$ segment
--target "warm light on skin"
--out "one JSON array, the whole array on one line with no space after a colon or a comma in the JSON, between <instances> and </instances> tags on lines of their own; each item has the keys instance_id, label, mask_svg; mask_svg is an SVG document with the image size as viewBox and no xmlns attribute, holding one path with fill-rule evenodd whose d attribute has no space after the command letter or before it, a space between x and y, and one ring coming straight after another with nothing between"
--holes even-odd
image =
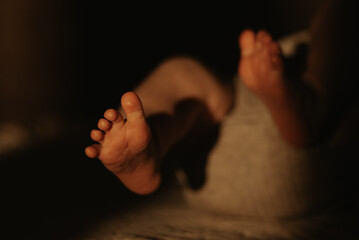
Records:
<instances>
[{"instance_id":1,"label":"warm light on skin","mask_svg":"<svg viewBox=\"0 0 359 240\"><path fill-rule=\"evenodd\" d=\"M99 120L98 126L103 135L99 137L99 130L90 135L94 141L101 140L97 143L88 147L85 151L88 157L98 157L101 161L127 188L136 193L142 195L150 194L158 188L161 182L161 175L158 169L162 159L175 144L192 134L203 134L203 128L210 131L216 123L221 122L231 106L232 98L232 92L226 84L222 85L219 80L197 61L184 57L168 59L158 67L154 71L135 91L124 94L121 99L122 108L128 118L123 122L123 117L117 110L107 110L103 119Z\"/></svg>"}]
</instances>

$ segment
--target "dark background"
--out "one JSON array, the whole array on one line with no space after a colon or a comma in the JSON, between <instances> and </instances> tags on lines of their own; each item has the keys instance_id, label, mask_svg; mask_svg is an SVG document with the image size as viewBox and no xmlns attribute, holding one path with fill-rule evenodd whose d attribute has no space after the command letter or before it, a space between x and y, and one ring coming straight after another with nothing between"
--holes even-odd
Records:
<instances>
[{"instance_id":1,"label":"dark background","mask_svg":"<svg viewBox=\"0 0 359 240\"><path fill-rule=\"evenodd\" d=\"M160 6L136 4L128 6L117 1L50 1L2 0L0 4L0 123L12 123L29 130L29 137L25 146L0 154L1 210L1 235L8 233L15 239L65 239L91 227L91 223L98 222L116 208L125 207L124 199L135 199L134 195L126 191L118 180L105 170L99 161L86 159L83 152L84 147L91 143L89 135L106 108L118 106L121 94L137 85L157 65L168 57L184 55L196 58L221 77L232 78L236 73L239 53L237 45L239 33L245 28L266 29L276 39L307 27L319 1L268 1L241 1L234 5L221 4L195 6L189 3L177 2ZM35 134L34 125L41 129L45 128L41 121L50 118L58 122L56 134L49 138Z\"/></svg>"},{"instance_id":2,"label":"dark background","mask_svg":"<svg viewBox=\"0 0 359 240\"><path fill-rule=\"evenodd\" d=\"M112 3L102 5L87 3L77 7L81 14L77 16L76 20L80 29L73 29L79 34L80 46L75 52L81 55L81 64L79 89L86 89L80 99L85 98L91 109L95 106L103 107L101 103L118 103L121 92L129 90L139 83L152 70L162 61L169 57L180 55L185 55L193 57L200 61L221 77L226 78L232 78L236 73L239 54L237 40L240 33L244 28L261 29L266 29L277 38L307 27L315 4L308 1L302 1L300 5L291 4L286 1L265 1L248 1L230 5L218 4L197 6L178 2L172 5L156 6L117 6ZM101 98L95 99L91 97L98 92L102 93Z\"/></svg>"},{"instance_id":3,"label":"dark background","mask_svg":"<svg viewBox=\"0 0 359 240\"><path fill-rule=\"evenodd\" d=\"M117 106L122 92L130 90L140 82L154 67L167 58L178 55L185 55L193 57L202 62L221 77L232 78L236 72L239 54L237 44L238 35L244 28L265 29L276 39L307 27L312 16L319 4L320 0L314 1L307 0L296 3L283 0L273 0L249 1L232 4L197 5L179 2L159 5L121 4L115 1L106 1L102 2L78 0L74 1L53 1L37 0L29 2L22 0L4 0L0 3L1 19L0 23L1 35L0 46L2 55L0 65L1 72L0 89L0 121L14 121L19 122L30 121L42 114L52 113L67 116L75 114L92 114L111 106Z\"/></svg>"}]
</instances>

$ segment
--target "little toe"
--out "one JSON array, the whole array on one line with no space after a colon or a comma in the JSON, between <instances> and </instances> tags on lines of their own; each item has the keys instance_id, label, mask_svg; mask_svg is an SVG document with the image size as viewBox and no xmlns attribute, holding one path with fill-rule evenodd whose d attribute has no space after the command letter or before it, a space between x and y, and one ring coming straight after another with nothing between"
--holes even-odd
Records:
<instances>
[{"instance_id":1,"label":"little toe","mask_svg":"<svg viewBox=\"0 0 359 240\"><path fill-rule=\"evenodd\" d=\"M91 136L92 140L99 142L103 139L104 135L104 133L102 131L94 129L94 130L91 131Z\"/></svg>"},{"instance_id":2,"label":"little toe","mask_svg":"<svg viewBox=\"0 0 359 240\"><path fill-rule=\"evenodd\" d=\"M111 124L108 120L101 118L98 122L98 128L104 131L106 131L110 130L111 126Z\"/></svg>"},{"instance_id":3,"label":"little toe","mask_svg":"<svg viewBox=\"0 0 359 240\"><path fill-rule=\"evenodd\" d=\"M239 45L241 49L241 56L244 57L248 56L252 53L254 49L255 39L255 35L253 31L251 30L244 30L241 34L239 38Z\"/></svg>"},{"instance_id":4,"label":"little toe","mask_svg":"<svg viewBox=\"0 0 359 240\"><path fill-rule=\"evenodd\" d=\"M121 101L122 106L126 114L127 120L127 121L142 120L145 118L145 117L142 104L141 101L137 95L133 92L127 92L122 96Z\"/></svg>"},{"instance_id":5,"label":"little toe","mask_svg":"<svg viewBox=\"0 0 359 240\"><path fill-rule=\"evenodd\" d=\"M117 110L113 109L109 109L104 113L104 117L108 120L113 122L117 120L119 120L119 118L123 118L122 117Z\"/></svg>"},{"instance_id":6,"label":"little toe","mask_svg":"<svg viewBox=\"0 0 359 240\"><path fill-rule=\"evenodd\" d=\"M94 144L90 146L85 149L85 153L87 157L91 158L95 158L98 157L99 153L101 149L101 146L98 144Z\"/></svg>"}]
</instances>

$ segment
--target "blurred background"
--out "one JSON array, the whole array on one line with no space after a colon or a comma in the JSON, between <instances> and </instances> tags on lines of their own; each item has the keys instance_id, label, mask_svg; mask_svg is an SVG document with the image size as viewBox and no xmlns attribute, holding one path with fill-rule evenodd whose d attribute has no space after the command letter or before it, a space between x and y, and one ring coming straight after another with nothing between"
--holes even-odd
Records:
<instances>
[{"instance_id":1,"label":"blurred background","mask_svg":"<svg viewBox=\"0 0 359 240\"><path fill-rule=\"evenodd\" d=\"M112 0L100 4L95 1L48 1L42 0L20 1L1 0L1 57L0 120L27 122L44 115L54 115L69 116L73 114L94 113L112 104L118 104L121 92L128 90L139 83L155 66L168 57L176 55L190 55L204 62L214 71L225 77L232 77L236 72L238 57L237 37L244 28L266 29L277 38L306 28L319 1L303 1L299 4L286 1L251 1L251 3L242 3L240 8L223 4L197 7L177 3L175 6L120 6Z\"/></svg>"},{"instance_id":2,"label":"blurred background","mask_svg":"<svg viewBox=\"0 0 359 240\"><path fill-rule=\"evenodd\" d=\"M221 77L231 79L236 73L239 54L237 44L238 35L244 28L265 29L277 39L306 28L321 0L288 1L284 0L243 1L235 6L218 3L207 6L195 6L179 2L158 6L133 5L126 6L115 1L102 1L66 0L62 1L40 0L0 0L0 138L1 218L9 224L1 226L14 235L36 236L54 234L60 239L85 229L96 216L103 216L111 207L111 203L117 205L120 196L113 189L123 189L122 185L107 172L98 161L87 159L83 153L84 147L90 143L89 134L106 108L118 106L121 94L133 88L157 65L166 58L178 55L189 55L201 61Z\"/></svg>"}]
</instances>

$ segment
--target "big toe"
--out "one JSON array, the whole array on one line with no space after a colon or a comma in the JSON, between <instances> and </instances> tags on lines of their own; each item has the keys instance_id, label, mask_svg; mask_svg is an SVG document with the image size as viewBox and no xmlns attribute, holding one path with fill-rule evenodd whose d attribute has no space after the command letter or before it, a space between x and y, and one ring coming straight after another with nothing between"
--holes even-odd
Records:
<instances>
[{"instance_id":1,"label":"big toe","mask_svg":"<svg viewBox=\"0 0 359 240\"><path fill-rule=\"evenodd\" d=\"M241 55L243 56L247 56L251 54L253 52L255 44L255 35L253 31L251 30L244 30L241 34L239 38L239 44L241 51Z\"/></svg>"},{"instance_id":2,"label":"big toe","mask_svg":"<svg viewBox=\"0 0 359 240\"><path fill-rule=\"evenodd\" d=\"M127 121L142 120L145 118L143 107L140 98L133 92L127 92L122 96L121 101L122 106L127 118Z\"/></svg>"}]
</instances>

